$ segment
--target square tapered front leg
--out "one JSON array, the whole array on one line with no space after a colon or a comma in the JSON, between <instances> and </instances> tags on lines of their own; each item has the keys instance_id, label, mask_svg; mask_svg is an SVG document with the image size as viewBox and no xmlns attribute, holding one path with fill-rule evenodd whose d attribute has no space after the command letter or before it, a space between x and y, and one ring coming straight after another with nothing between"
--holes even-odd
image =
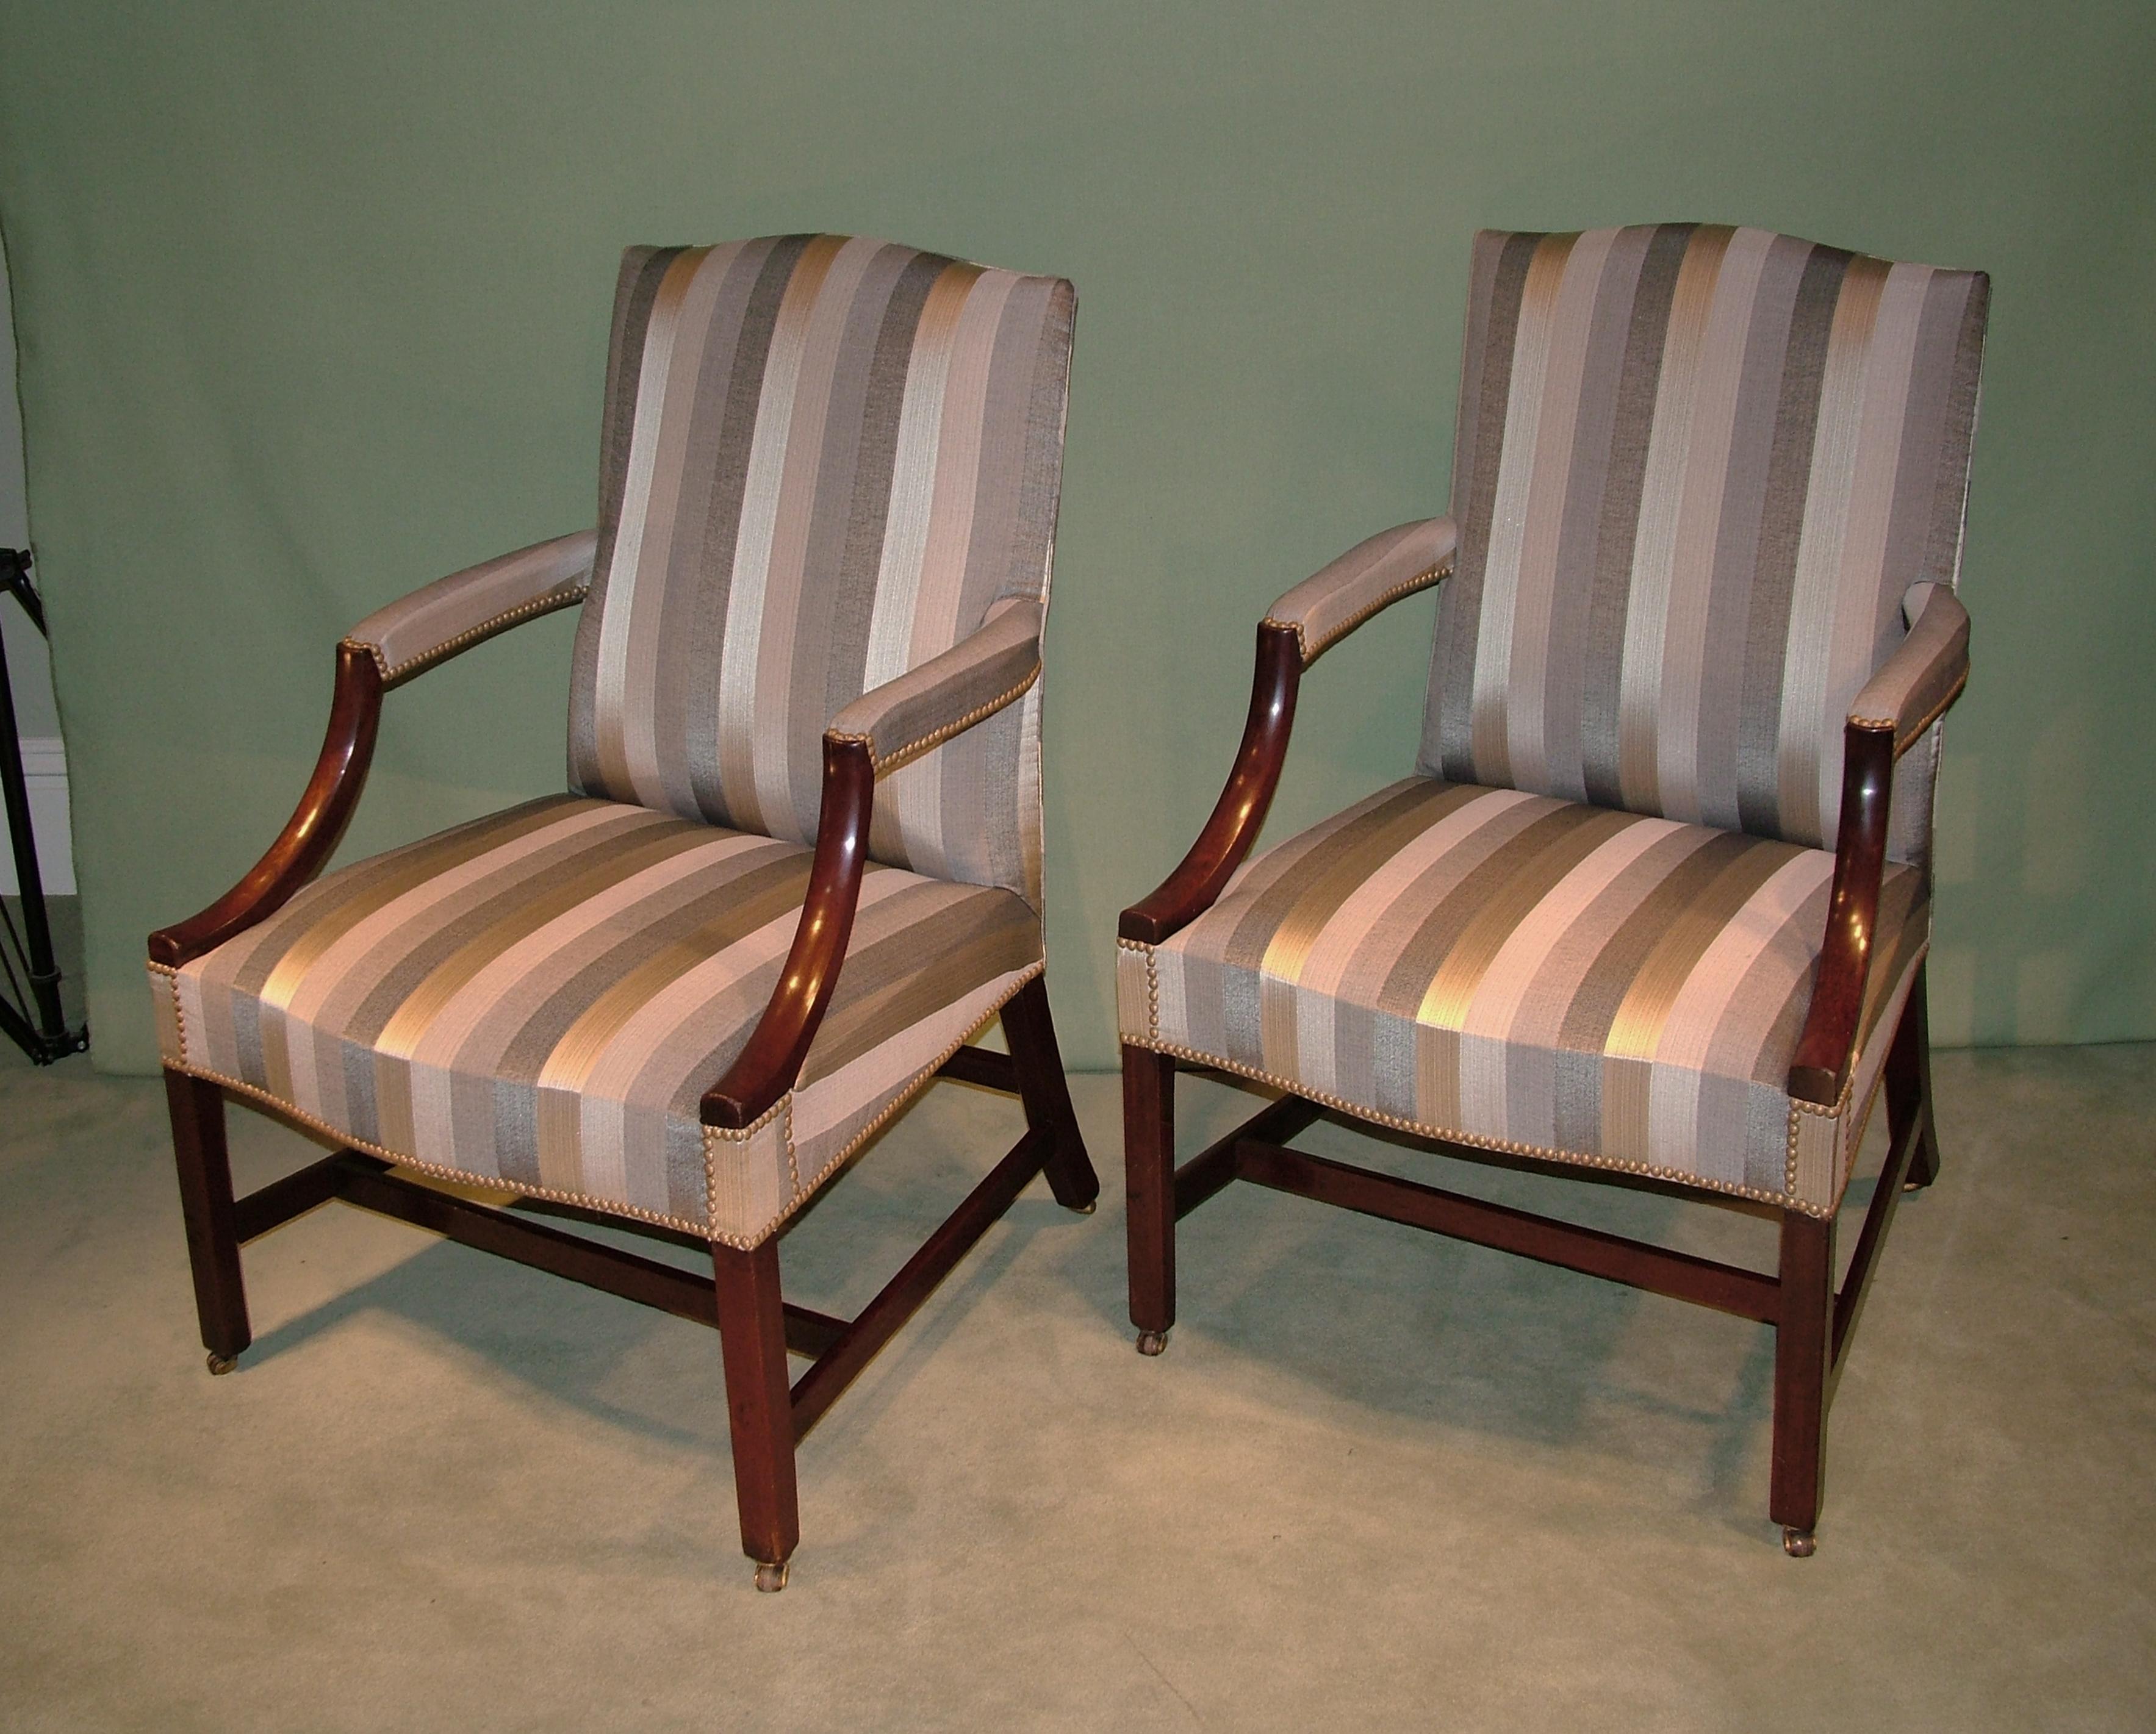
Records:
<instances>
[{"instance_id":1,"label":"square tapered front leg","mask_svg":"<svg viewBox=\"0 0 2156 1734\"><path fill-rule=\"evenodd\" d=\"M747 1251L714 1243L712 1252L742 1549L755 1564L757 1588L774 1592L785 1587L788 1562L799 1537L793 1413L776 1236Z\"/></svg>"},{"instance_id":2,"label":"square tapered front leg","mask_svg":"<svg viewBox=\"0 0 2156 1734\"><path fill-rule=\"evenodd\" d=\"M225 1130L223 1093L218 1085L167 1068L165 1077L182 1212L202 1339L213 1374L232 1372L238 1357L251 1342Z\"/></svg>"},{"instance_id":3,"label":"square tapered front leg","mask_svg":"<svg viewBox=\"0 0 2156 1734\"><path fill-rule=\"evenodd\" d=\"M1141 1354L1160 1354L1176 1318L1173 1065L1171 1057L1127 1044L1122 1049L1131 1320L1138 1330L1137 1347Z\"/></svg>"}]
</instances>

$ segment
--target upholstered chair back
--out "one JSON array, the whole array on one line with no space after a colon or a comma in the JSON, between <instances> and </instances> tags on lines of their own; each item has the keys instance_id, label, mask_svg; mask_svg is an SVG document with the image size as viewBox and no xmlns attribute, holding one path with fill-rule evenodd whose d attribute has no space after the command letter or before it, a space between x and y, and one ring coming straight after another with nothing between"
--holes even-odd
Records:
<instances>
[{"instance_id":1,"label":"upholstered chair back","mask_svg":"<svg viewBox=\"0 0 2156 1734\"><path fill-rule=\"evenodd\" d=\"M793 235L711 248L629 249L619 278L604 408L599 536L594 576L577 637L570 721L571 777L582 792L798 843L814 840L819 809L822 732L847 702L950 649L1005 606L1046 603L1059 487L1074 298L1068 281L1001 271L870 239ZM952 880L1008 887L1039 905L1040 872L1039 685L986 722L891 774L879 789L870 853L882 861Z\"/></svg>"},{"instance_id":2,"label":"upholstered chair back","mask_svg":"<svg viewBox=\"0 0 2156 1734\"><path fill-rule=\"evenodd\" d=\"M1913 583L1956 582L1989 281L1982 274L1890 263L1753 228L1665 224L1562 234L1481 233L1475 244L1454 473L1457 567L1442 592L1420 762L1426 774L1587 802L1815 846L1834 845L1849 702L1904 634L1903 598ZM1927 849L1937 731L1897 774L1893 854L1913 860Z\"/></svg>"}]
</instances>

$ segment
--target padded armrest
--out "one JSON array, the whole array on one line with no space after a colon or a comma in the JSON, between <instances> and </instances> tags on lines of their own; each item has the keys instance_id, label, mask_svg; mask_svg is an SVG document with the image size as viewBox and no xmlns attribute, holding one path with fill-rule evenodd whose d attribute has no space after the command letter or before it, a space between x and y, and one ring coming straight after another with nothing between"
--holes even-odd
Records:
<instances>
[{"instance_id":1,"label":"padded armrest","mask_svg":"<svg viewBox=\"0 0 2156 1734\"><path fill-rule=\"evenodd\" d=\"M1332 644L1393 602L1429 586L1450 572L1456 541L1455 527L1450 518L1435 518L1399 526L1367 539L1281 597L1268 612L1265 623L1290 628L1296 633L1306 668Z\"/></svg>"},{"instance_id":2,"label":"padded armrest","mask_svg":"<svg viewBox=\"0 0 2156 1734\"><path fill-rule=\"evenodd\" d=\"M826 731L826 739L865 745L878 778L970 727L1024 695L1040 673L1040 637L1045 613L1040 604L1030 600L1004 603L981 628L948 650L891 681L873 689L844 707Z\"/></svg>"},{"instance_id":3,"label":"padded armrest","mask_svg":"<svg viewBox=\"0 0 2156 1734\"><path fill-rule=\"evenodd\" d=\"M1969 617L1956 595L1943 586L1928 582L1912 585L1904 597L1903 611L1909 634L1853 700L1848 720L1852 726L1893 733L1896 756L1906 751L1953 702L1965 685L1969 671Z\"/></svg>"},{"instance_id":4,"label":"padded armrest","mask_svg":"<svg viewBox=\"0 0 2156 1734\"><path fill-rule=\"evenodd\" d=\"M441 578L372 613L349 632L343 641L372 654L387 685L394 684L521 621L582 601L588 587L596 551L597 531L586 530L536 544Z\"/></svg>"}]
</instances>

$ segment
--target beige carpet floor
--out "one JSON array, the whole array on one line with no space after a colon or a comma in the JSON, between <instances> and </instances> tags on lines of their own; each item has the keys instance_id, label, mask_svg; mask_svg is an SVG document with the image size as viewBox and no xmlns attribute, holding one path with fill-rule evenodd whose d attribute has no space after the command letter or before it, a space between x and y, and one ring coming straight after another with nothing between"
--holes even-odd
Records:
<instances>
[{"instance_id":1,"label":"beige carpet floor","mask_svg":"<svg viewBox=\"0 0 2156 1734\"><path fill-rule=\"evenodd\" d=\"M784 1594L757 1596L737 1549L716 1336L335 1204L255 1244L247 1259L258 1341L234 1377L211 1379L197 1345L157 1084L0 1060L0 1721L7 1729L1277 1728L2143 1729L2156 1726L2156 1048L1946 1054L1938 1066L1945 1172L1901 1212L1832 1419L1828 1503L1815 1558L1787 1560L1765 1516L1772 1334L1764 1328L1246 1188L1231 1189L1184 1224L1183 1319L1163 1358L1141 1360L1125 1321L1116 1085L1075 1080L1106 1194L1093 1218L1062 1213L1037 1185L827 1418L801 1453L803 1542ZM985 1093L942 1085L785 1242L790 1292L815 1305L857 1306L1015 1131L1015 1110ZM1639 1197L1462 1168L1371 1146L1382 1163L1723 1256L1771 1257L1766 1225ZM234 1112L242 1184L260 1182L310 1153L292 1133ZM1190 1147L1245 1105L1219 1085L1185 1085Z\"/></svg>"}]
</instances>

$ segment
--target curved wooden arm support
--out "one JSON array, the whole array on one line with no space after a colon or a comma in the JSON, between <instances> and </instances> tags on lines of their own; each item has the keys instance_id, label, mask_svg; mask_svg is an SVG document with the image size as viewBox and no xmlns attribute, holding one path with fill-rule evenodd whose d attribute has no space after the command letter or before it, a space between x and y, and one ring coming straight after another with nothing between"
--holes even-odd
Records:
<instances>
[{"instance_id":1,"label":"curved wooden arm support","mask_svg":"<svg viewBox=\"0 0 2156 1734\"><path fill-rule=\"evenodd\" d=\"M1840 1102L1855 1060L1886 855L1893 766L1954 704L1968 680L1969 616L1950 589L1923 582L1911 587L1903 608L1913 615L1907 636L1856 695L1845 723L1842 801L1827 930L1810 1006L1788 1078L1792 1098L1830 1108Z\"/></svg>"},{"instance_id":2,"label":"curved wooden arm support","mask_svg":"<svg viewBox=\"0 0 2156 1734\"><path fill-rule=\"evenodd\" d=\"M1257 840L1286 757L1302 666L1301 642L1293 626L1269 621L1259 627L1252 696L1245 731L1230 777L1199 838L1180 864L1155 891L1123 912L1118 926L1122 938L1159 944L1211 906Z\"/></svg>"},{"instance_id":3,"label":"curved wooden arm support","mask_svg":"<svg viewBox=\"0 0 2156 1734\"><path fill-rule=\"evenodd\" d=\"M708 1126L741 1131L756 1123L793 1085L835 988L855 916L866 859L875 778L873 760L865 741L825 736L824 746L824 777L816 845L801 921L773 997L750 1039L723 1077L701 1097L701 1119Z\"/></svg>"},{"instance_id":4,"label":"curved wooden arm support","mask_svg":"<svg viewBox=\"0 0 2156 1734\"><path fill-rule=\"evenodd\" d=\"M275 842L240 881L201 914L149 936L151 961L177 968L271 915L321 870L341 838L363 788L377 735L383 687L379 665L366 648L348 643L337 646L335 695L326 736L314 772L295 812Z\"/></svg>"},{"instance_id":5,"label":"curved wooden arm support","mask_svg":"<svg viewBox=\"0 0 2156 1734\"><path fill-rule=\"evenodd\" d=\"M1892 726L1865 726L1852 720L1845 729L1845 767L1835 870L1825 937L1810 1005L1789 1076L1788 1092L1795 1098L1830 1109L1840 1101L1853 1065L1884 870L1896 738Z\"/></svg>"}]
</instances>

